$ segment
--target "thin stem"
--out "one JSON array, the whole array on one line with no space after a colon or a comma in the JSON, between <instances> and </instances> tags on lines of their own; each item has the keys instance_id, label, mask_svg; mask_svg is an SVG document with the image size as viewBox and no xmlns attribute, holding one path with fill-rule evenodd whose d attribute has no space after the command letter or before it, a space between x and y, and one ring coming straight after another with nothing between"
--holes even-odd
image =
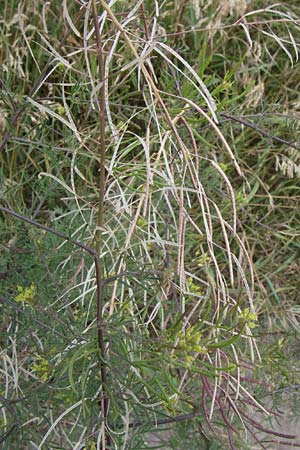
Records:
<instances>
[{"instance_id":1,"label":"thin stem","mask_svg":"<svg viewBox=\"0 0 300 450\"><path fill-rule=\"evenodd\" d=\"M105 173L105 160L106 154L105 131L105 85L104 87L105 79L104 64L102 40L99 27L96 4L96 0L93 0L92 4L93 8L93 18L95 30L97 50L97 57L99 69L100 87L99 95L100 97L98 112L99 116L100 132L100 147L99 151L100 155L100 166L99 189L99 194L98 198L99 202L98 207L97 227L96 234L96 253L100 256L101 239L102 235L104 218L103 216L104 208L104 194L106 178Z\"/></svg>"},{"instance_id":2,"label":"thin stem","mask_svg":"<svg viewBox=\"0 0 300 450\"><path fill-rule=\"evenodd\" d=\"M98 345L100 352L101 359L100 364L101 379L103 392L103 398L100 402L105 424L107 423L108 413L108 398L106 390L107 388L107 378L106 363L105 358L106 354L104 342L103 327L103 298L104 282L103 284L101 265L98 257L96 254L95 259L95 268L97 284L100 287L97 290L97 333ZM107 442L110 446L110 438L107 434ZM103 450L105 450L105 440L104 438L103 446Z\"/></svg>"},{"instance_id":3,"label":"thin stem","mask_svg":"<svg viewBox=\"0 0 300 450\"><path fill-rule=\"evenodd\" d=\"M142 17L144 24L145 36L147 41L151 40L150 39L150 36L148 27L145 15L144 5L143 3L140 7L140 9Z\"/></svg>"},{"instance_id":4,"label":"thin stem","mask_svg":"<svg viewBox=\"0 0 300 450\"><path fill-rule=\"evenodd\" d=\"M95 249L96 253L95 262L96 277L99 288L97 292L97 330L98 342L101 358L100 366L103 396L101 400L101 408L104 420L105 430L102 442L102 450L106 450L106 442L109 447L112 441L108 432L107 432L109 404L108 402L107 387L106 352L104 343L103 328L103 312L104 292L103 267L101 263L101 249L104 218L104 199L106 179L105 168L106 151L105 132L105 75L103 49L101 34L99 28L99 24L96 4L96 0L92 0L92 12L95 31L97 50L97 57L99 69L100 89L99 94L100 98L98 108L100 131L100 168L99 185L98 204L97 227L95 237Z\"/></svg>"},{"instance_id":5,"label":"thin stem","mask_svg":"<svg viewBox=\"0 0 300 450\"><path fill-rule=\"evenodd\" d=\"M300 148L299 144L295 144L294 142L288 141L282 138L278 137L259 127L255 124L251 122L247 121L242 118L228 113L222 112L218 114L225 118L239 123L245 126L254 130L262 136L278 142L282 144L287 145L298 150Z\"/></svg>"},{"instance_id":6,"label":"thin stem","mask_svg":"<svg viewBox=\"0 0 300 450\"><path fill-rule=\"evenodd\" d=\"M75 240L72 240L70 237L63 233L40 223L36 221L18 213L8 208L7 208L0 206L0 211L1 211L15 217L20 220L48 232L61 238L66 241L70 242L74 245L84 250L90 254L94 257L96 256L95 250L88 246L87 246L79 241Z\"/></svg>"}]
</instances>

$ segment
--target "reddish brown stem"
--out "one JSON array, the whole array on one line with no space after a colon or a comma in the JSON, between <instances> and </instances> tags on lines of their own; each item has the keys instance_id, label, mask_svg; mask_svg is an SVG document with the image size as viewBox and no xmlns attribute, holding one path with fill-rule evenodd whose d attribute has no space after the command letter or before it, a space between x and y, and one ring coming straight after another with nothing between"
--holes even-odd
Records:
<instances>
[{"instance_id":1,"label":"reddish brown stem","mask_svg":"<svg viewBox=\"0 0 300 450\"><path fill-rule=\"evenodd\" d=\"M140 7L141 13L143 20L144 24L145 36L147 41L149 41L150 37L150 36L147 23L145 15L144 7L143 3Z\"/></svg>"},{"instance_id":2,"label":"reddish brown stem","mask_svg":"<svg viewBox=\"0 0 300 450\"><path fill-rule=\"evenodd\" d=\"M99 288L97 291L97 334L101 360L100 365L103 399L100 400L101 409L105 424L105 434L102 443L102 450L106 450L106 445L110 447L111 439L108 430L108 419L109 405L107 391L107 373L106 360L107 352L104 344L103 325L104 282L103 277L103 270L101 262L102 233L104 222L104 199L106 179L105 168L106 151L105 132L105 78L104 61L102 39L100 31L96 4L96 0L92 0L92 11L95 30L97 52L97 56L99 71L100 87L99 96L100 96L98 109L100 130L100 170L99 183L98 206L97 227L95 237L95 251L96 249L95 265L97 284Z\"/></svg>"}]
</instances>

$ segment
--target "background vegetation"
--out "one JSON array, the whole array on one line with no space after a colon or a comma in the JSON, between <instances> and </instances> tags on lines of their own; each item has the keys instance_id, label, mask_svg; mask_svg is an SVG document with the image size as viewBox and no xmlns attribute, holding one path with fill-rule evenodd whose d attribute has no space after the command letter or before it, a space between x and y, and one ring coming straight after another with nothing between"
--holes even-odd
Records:
<instances>
[{"instance_id":1,"label":"background vegetation","mask_svg":"<svg viewBox=\"0 0 300 450\"><path fill-rule=\"evenodd\" d=\"M284 433L273 434L267 417L276 412L283 393L299 386L299 223L299 20L300 7L293 0L279 3L240 0L130 1L53 1L49 2L1 0L0 158L1 312L1 392L0 442L3 449L216 449L273 448L283 442L300 446Z\"/></svg>"}]
</instances>

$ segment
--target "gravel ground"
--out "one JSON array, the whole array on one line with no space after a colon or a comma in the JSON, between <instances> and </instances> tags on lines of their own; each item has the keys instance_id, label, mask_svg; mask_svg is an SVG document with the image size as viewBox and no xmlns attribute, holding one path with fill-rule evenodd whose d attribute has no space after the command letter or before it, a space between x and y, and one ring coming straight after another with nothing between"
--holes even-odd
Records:
<instances>
[{"instance_id":1,"label":"gravel ground","mask_svg":"<svg viewBox=\"0 0 300 450\"><path fill-rule=\"evenodd\" d=\"M294 441L287 439L269 435L271 441L277 440L281 442L273 442L265 445L270 450L290 450L294 448L300 448L300 391L294 391L294 392L282 394L280 400L280 405L278 398L277 408L277 412L281 414L279 417L274 417L270 419L263 419L261 415L258 416L254 419L266 428L289 435L294 435L297 437ZM148 433L145 438L145 442L154 446L157 445L162 450L174 450L166 444L171 436L171 431L164 432L158 432ZM250 442L249 450L262 450L254 441L252 445ZM264 434L265 440L268 440L268 435ZM285 445L284 442L290 442L290 445ZM186 450L184 443L182 449L182 450ZM267 407L271 407L273 405L264 405ZM175 450L181 450L179 446ZM293 441L295 445L291 445Z\"/></svg>"}]
</instances>

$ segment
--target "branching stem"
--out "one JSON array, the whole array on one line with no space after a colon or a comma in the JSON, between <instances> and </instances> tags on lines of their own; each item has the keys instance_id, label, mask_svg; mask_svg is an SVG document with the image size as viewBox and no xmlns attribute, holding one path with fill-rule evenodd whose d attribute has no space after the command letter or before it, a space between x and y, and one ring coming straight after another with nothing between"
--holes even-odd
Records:
<instances>
[{"instance_id":1,"label":"branching stem","mask_svg":"<svg viewBox=\"0 0 300 450\"><path fill-rule=\"evenodd\" d=\"M107 423L108 409L108 398L106 394L107 380L107 376L105 360L105 348L103 336L102 300L103 296L103 290L105 283L101 275L101 268L99 256L94 249L76 240L73 240L63 233L29 218L10 209L0 206L0 211L14 217L35 227L39 228L64 240L70 242L75 246L85 251L93 256L94 260L96 276L97 313L97 329L98 343L101 359L100 367L101 373L101 380L103 388L103 399L100 400L101 408L105 423ZM106 450L106 443L110 446L110 436L108 434L104 438L102 446L102 450Z\"/></svg>"}]
</instances>

